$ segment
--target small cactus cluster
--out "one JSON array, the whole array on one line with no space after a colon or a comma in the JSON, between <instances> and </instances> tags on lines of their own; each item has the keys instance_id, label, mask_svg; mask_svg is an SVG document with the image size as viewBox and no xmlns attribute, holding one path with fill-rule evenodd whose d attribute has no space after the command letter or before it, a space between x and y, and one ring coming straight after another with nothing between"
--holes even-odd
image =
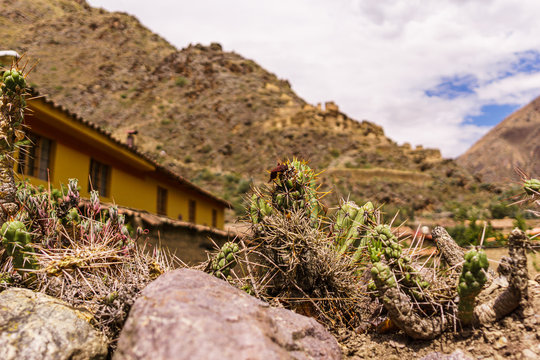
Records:
<instances>
[{"instance_id":1,"label":"small cactus cluster","mask_svg":"<svg viewBox=\"0 0 540 360\"><path fill-rule=\"evenodd\" d=\"M227 242L222 246L220 250L212 260L211 263L211 273L215 276L219 278L229 278L231 270L236 266L237 262L237 253L239 252L239 248L238 244L231 242Z\"/></svg>"},{"instance_id":2,"label":"small cactus cluster","mask_svg":"<svg viewBox=\"0 0 540 360\"><path fill-rule=\"evenodd\" d=\"M317 190L316 179L316 175L312 169L304 162L294 159L279 165L271 171L271 176L270 180L272 184L268 194L253 194L249 208L249 212L252 223L257 224L262 222L264 218L276 212L285 213L291 211L305 211L311 220L312 226L316 227L320 225L320 218L324 213L324 208L319 201L320 195Z\"/></svg>"},{"instance_id":3,"label":"small cactus cluster","mask_svg":"<svg viewBox=\"0 0 540 360\"><path fill-rule=\"evenodd\" d=\"M28 232L24 223L17 220L12 220L4 223L0 229L0 233L4 249L5 247L6 255L11 258L13 268L16 270L25 269L36 269L36 259L32 253L34 250L31 244L32 242L32 235Z\"/></svg>"},{"instance_id":4,"label":"small cactus cluster","mask_svg":"<svg viewBox=\"0 0 540 360\"><path fill-rule=\"evenodd\" d=\"M16 195L17 201L25 212L33 227L42 226L52 221L60 220L63 225L78 225L81 221L80 211L78 207L80 202L79 188L77 179L69 179L67 187L62 184L61 189L52 188L50 193L42 187L34 187L26 182L19 183Z\"/></svg>"},{"instance_id":5,"label":"small cactus cluster","mask_svg":"<svg viewBox=\"0 0 540 360\"><path fill-rule=\"evenodd\" d=\"M473 312L475 305L475 300L477 296L481 291L487 280L487 270L489 266L485 252L481 250L472 249L464 255L464 262L461 275L460 276L457 290L459 297L458 316L463 323L470 324L473 320Z\"/></svg>"}]
</instances>

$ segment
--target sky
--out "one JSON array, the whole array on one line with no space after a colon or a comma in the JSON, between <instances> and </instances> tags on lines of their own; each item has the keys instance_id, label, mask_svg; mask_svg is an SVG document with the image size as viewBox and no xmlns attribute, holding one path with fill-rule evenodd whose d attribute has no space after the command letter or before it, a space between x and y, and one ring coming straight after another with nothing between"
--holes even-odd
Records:
<instances>
[{"instance_id":1,"label":"sky","mask_svg":"<svg viewBox=\"0 0 540 360\"><path fill-rule=\"evenodd\" d=\"M218 41L226 51L233 51L256 62L282 79L288 79L296 93L311 104L334 101L344 113L357 120L368 120L384 127L385 133L396 142L439 148L445 157L458 157L484 134L511 113L540 95L540 0L245 0L142 0L87 0L90 5L113 11L123 11L135 16L146 26L179 48L198 43L206 45Z\"/></svg>"}]
</instances>

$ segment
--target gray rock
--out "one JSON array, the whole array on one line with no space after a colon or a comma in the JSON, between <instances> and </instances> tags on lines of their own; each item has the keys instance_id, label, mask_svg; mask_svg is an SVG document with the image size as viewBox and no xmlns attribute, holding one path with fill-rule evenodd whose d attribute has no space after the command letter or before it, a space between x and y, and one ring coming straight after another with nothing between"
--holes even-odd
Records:
<instances>
[{"instance_id":1,"label":"gray rock","mask_svg":"<svg viewBox=\"0 0 540 360\"><path fill-rule=\"evenodd\" d=\"M120 337L114 360L135 359L169 360L182 359L341 359L341 352L337 341L315 320L281 308L274 308L219 279L199 271L187 269L179 269L163 275L145 288L133 307Z\"/></svg>"},{"instance_id":2,"label":"gray rock","mask_svg":"<svg viewBox=\"0 0 540 360\"><path fill-rule=\"evenodd\" d=\"M30 360L55 359L105 359L107 355L107 343L100 333L89 324L87 315L72 308L67 304L55 298L25 289L11 288L0 293L0 360L21 359Z\"/></svg>"}]
</instances>

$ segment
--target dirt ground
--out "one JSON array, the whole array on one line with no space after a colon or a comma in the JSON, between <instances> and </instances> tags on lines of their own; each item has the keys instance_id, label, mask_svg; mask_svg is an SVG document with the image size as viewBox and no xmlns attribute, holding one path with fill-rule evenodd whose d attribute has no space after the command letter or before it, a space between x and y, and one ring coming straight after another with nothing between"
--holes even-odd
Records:
<instances>
[{"instance_id":1,"label":"dirt ground","mask_svg":"<svg viewBox=\"0 0 540 360\"><path fill-rule=\"evenodd\" d=\"M412 340L402 332L387 334L366 333L360 334L354 331L341 330L337 332L336 336L342 347L344 359L381 359L390 360L394 359L407 360L427 358L425 360L443 359L540 359L540 278L538 274L535 279L529 281L529 296L531 300L532 309L524 317L517 311L499 322L490 326L476 329L466 329L458 332L448 333L434 340L426 341ZM452 353L453 357L444 357Z\"/></svg>"}]
</instances>

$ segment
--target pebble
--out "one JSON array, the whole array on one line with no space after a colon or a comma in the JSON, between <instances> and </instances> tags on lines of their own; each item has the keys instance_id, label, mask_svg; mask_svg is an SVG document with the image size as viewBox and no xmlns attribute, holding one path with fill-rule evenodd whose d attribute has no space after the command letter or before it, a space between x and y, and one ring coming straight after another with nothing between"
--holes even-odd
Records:
<instances>
[{"instance_id":1,"label":"pebble","mask_svg":"<svg viewBox=\"0 0 540 360\"><path fill-rule=\"evenodd\" d=\"M496 342L495 340L494 348L496 349L500 349L506 346L508 342L507 338L503 336L501 336Z\"/></svg>"},{"instance_id":2,"label":"pebble","mask_svg":"<svg viewBox=\"0 0 540 360\"><path fill-rule=\"evenodd\" d=\"M523 356L527 359L538 359L538 355L536 353L529 349L524 349L522 352Z\"/></svg>"}]
</instances>

